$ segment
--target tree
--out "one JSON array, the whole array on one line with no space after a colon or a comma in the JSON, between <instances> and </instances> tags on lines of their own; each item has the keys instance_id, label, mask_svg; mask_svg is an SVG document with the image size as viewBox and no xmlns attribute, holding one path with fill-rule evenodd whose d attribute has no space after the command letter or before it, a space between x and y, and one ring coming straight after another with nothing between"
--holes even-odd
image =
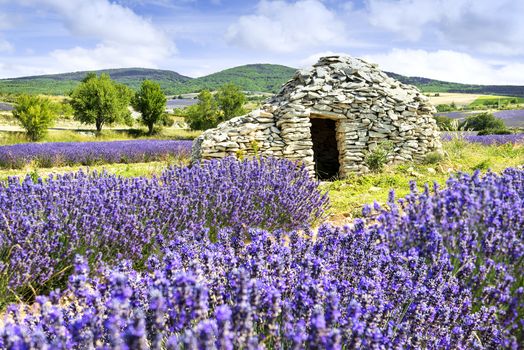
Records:
<instances>
[{"instance_id":1,"label":"tree","mask_svg":"<svg viewBox=\"0 0 524 350\"><path fill-rule=\"evenodd\" d=\"M204 130L215 127L217 126L220 120L216 101L211 93L207 90L204 90L199 93L198 98L199 102L194 105L187 107L184 112L184 118L192 130Z\"/></svg>"},{"instance_id":2,"label":"tree","mask_svg":"<svg viewBox=\"0 0 524 350\"><path fill-rule=\"evenodd\" d=\"M13 116L21 123L22 127L26 130L28 138L32 141L37 141L43 138L47 132L47 129L53 124L55 117L55 108L53 107L53 103L49 98L29 95L21 95L17 100L13 111L12 112Z\"/></svg>"},{"instance_id":3,"label":"tree","mask_svg":"<svg viewBox=\"0 0 524 350\"><path fill-rule=\"evenodd\" d=\"M97 78L97 74L94 72L88 72L84 78L83 80L82 78L82 82L84 82L84 83L91 79L96 78Z\"/></svg>"},{"instance_id":4,"label":"tree","mask_svg":"<svg viewBox=\"0 0 524 350\"><path fill-rule=\"evenodd\" d=\"M232 83L230 83L222 86L218 91L215 97L218 105L221 110L223 114L222 121L228 120L236 116L239 116L245 113L243 106L246 100L244 93L240 89L240 88Z\"/></svg>"},{"instance_id":5,"label":"tree","mask_svg":"<svg viewBox=\"0 0 524 350\"><path fill-rule=\"evenodd\" d=\"M74 112L68 100L63 100L63 101L52 103L52 107L56 118L70 119L73 116Z\"/></svg>"},{"instance_id":6,"label":"tree","mask_svg":"<svg viewBox=\"0 0 524 350\"><path fill-rule=\"evenodd\" d=\"M112 81L109 75L103 74L99 77L92 73L88 73L80 85L75 88L71 94L71 105L74 111L75 118L81 122L87 124L95 124L97 132L101 132L103 125L118 122L128 122L132 119L128 108L132 95L131 90L122 84L118 84Z\"/></svg>"},{"instance_id":7,"label":"tree","mask_svg":"<svg viewBox=\"0 0 524 350\"><path fill-rule=\"evenodd\" d=\"M142 114L141 119L142 123L148 127L149 135L153 134L154 125L163 121L166 105L166 98L159 84L146 79L142 84L140 90L135 95L132 101L133 108Z\"/></svg>"}]
</instances>

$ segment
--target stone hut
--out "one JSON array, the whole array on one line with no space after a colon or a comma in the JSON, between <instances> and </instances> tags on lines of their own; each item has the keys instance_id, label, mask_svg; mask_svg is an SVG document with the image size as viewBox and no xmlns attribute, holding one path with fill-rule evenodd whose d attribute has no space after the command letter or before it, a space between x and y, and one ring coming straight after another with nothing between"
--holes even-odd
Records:
<instances>
[{"instance_id":1,"label":"stone hut","mask_svg":"<svg viewBox=\"0 0 524 350\"><path fill-rule=\"evenodd\" d=\"M387 139L392 150L388 162L419 161L429 152L441 150L437 125L432 116L434 108L427 99L416 87L403 84L380 71L377 66L360 59L344 56L322 57L311 69L297 71L293 78L284 85L279 93L268 100L263 108L220 124L217 128L206 131L194 141L192 153L193 160L220 158L230 155L245 156L253 155L281 157L302 162L306 165L311 174L323 179L343 177L352 172L362 173L368 171L365 162L365 155Z\"/></svg>"}]
</instances>

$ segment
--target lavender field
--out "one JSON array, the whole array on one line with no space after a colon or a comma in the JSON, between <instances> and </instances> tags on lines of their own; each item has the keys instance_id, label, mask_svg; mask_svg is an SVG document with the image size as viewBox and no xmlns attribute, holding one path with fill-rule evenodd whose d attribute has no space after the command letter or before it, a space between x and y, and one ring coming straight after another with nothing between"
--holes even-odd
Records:
<instances>
[{"instance_id":1,"label":"lavender field","mask_svg":"<svg viewBox=\"0 0 524 350\"><path fill-rule=\"evenodd\" d=\"M409 196L398 201L392 191L386 206L374 205L364 208L363 217L344 229L325 225L313 232L310 225L324 217L328 201L304 170L285 160L266 159L240 162L228 159L190 168L170 168L158 179L134 178L126 179L104 174L75 173L39 181L13 179L0 188L2 272L0 284L3 300L34 300L34 305L17 303L8 307L0 324L0 347L12 349L263 349L518 349L524 340L524 236L524 170L508 169L501 174L460 174L449 179L445 188L427 187L420 193L414 185Z\"/></svg>"},{"instance_id":2,"label":"lavender field","mask_svg":"<svg viewBox=\"0 0 524 350\"><path fill-rule=\"evenodd\" d=\"M13 110L13 106L11 104L0 102L0 111L11 111Z\"/></svg>"},{"instance_id":3,"label":"lavender field","mask_svg":"<svg viewBox=\"0 0 524 350\"><path fill-rule=\"evenodd\" d=\"M472 143L476 143L486 145L501 145L508 144L519 145L524 143L524 134L514 134L492 135L477 135L473 133L464 132L450 133L452 132L443 133L442 138L445 141L449 141L455 139L463 140Z\"/></svg>"},{"instance_id":4,"label":"lavender field","mask_svg":"<svg viewBox=\"0 0 524 350\"><path fill-rule=\"evenodd\" d=\"M40 167L52 167L78 165L88 165L118 163L130 163L147 162L172 158L189 158L192 141L152 140L133 140L131 141L89 142L30 143L7 146L0 146L0 168L11 169L19 169L31 164Z\"/></svg>"},{"instance_id":5,"label":"lavender field","mask_svg":"<svg viewBox=\"0 0 524 350\"><path fill-rule=\"evenodd\" d=\"M498 118L503 119L505 124L509 127L520 127L524 126L524 109L519 109L517 110L504 110L494 111L493 114ZM479 111L474 112L470 111L466 112L459 111L436 113L436 115L445 116L455 119L464 119L472 115L479 114Z\"/></svg>"}]
</instances>

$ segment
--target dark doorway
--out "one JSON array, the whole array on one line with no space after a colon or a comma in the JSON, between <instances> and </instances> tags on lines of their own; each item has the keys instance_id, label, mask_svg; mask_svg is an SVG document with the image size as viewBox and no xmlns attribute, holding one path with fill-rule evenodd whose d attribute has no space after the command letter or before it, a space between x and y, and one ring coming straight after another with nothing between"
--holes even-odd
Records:
<instances>
[{"instance_id":1,"label":"dark doorway","mask_svg":"<svg viewBox=\"0 0 524 350\"><path fill-rule=\"evenodd\" d=\"M327 119L311 118L311 133L313 145L315 168L316 174L320 180L328 180L337 176L339 171L339 155L336 138L336 122L333 120Z\"/></svg>"}]
</instances>

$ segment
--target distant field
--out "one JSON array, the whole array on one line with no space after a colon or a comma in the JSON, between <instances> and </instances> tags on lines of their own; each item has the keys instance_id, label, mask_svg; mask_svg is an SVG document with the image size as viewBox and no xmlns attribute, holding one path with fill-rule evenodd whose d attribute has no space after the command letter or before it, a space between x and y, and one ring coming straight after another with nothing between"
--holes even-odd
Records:
<instances>
[{"instance_id":1,"label":"distant field","mask_svg":"<svg viewBox=\"0 0 524 350\"><path fill-rule=\"evenodd\" d=\"M502 119L507 127L513 127L524 128L524 109L516 109L514 110L507 110L493 111L492 113L498 118ZM451 112L447 112L437 113L436 115L442 116L446 116L450 118L457 119L464 119L469 116L481 113L483 111L455 111Z\"/></svg>"},{"instance_id":2,"label":"distant field","mask_svg":"<svg viewBox=\"0 0 524 350\"><path fill-rule=\"evenodd\" d=\"M435 105L455 103L457 106L464 106L468 105L472 103L481 97L479 94L455 93L438 93L439 96L435 96L435 93L429 93L429 98L431 103ZM489 97L487 96L482 96L483 97Z\"/></svg>"},{"instance_id":3,"label":"distant field","mask_svg":"<svg viewBox=\"0 0 524 350\"><path fill-rule=\"evenodd\" d=\"M488 95L480 96L471 103L471 106L493 106L513 104L524 104L524 98L518 97L498 96Z\"/></svg>"}]
</instances>

